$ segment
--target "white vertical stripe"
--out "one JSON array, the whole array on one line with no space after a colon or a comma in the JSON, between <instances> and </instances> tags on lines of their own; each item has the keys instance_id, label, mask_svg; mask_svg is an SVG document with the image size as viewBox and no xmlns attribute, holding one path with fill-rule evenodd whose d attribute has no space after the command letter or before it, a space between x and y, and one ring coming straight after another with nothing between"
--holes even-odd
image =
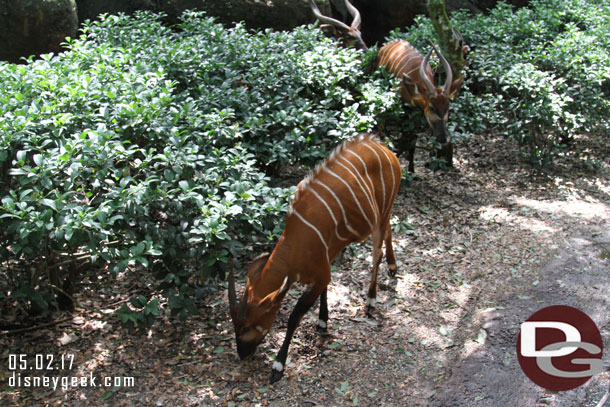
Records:
<instances>
[{"instance_id":1,"label":"white vertical stripe","mask_svg":"<svg viewBox=\"0 0 610 407\"><path fill-rule=\"evenodd\" d=\"M393 66L396 63L395 58L392 58L393 54L400 45L400 42L396 41L398 42L393 43L388 50L387 58L387 62L385 63L389 63L388 69L392 72Z\"/></svg>"},{"instance_id":2,"label":"white vertical stripe","mask_svg":"<svg viewBox=\"0 0 610 407\"><path fill-rule=\"evenodd\" d=\"M379 170L382 189L383 201L382 208L384 208L385 210L386 204L386 199L385 182L383 172L383 165L380 157L373 147L372 147L367 143L363 143L363 145L369 149L374 153L378 160L379 164Z\"/></svg>"},{"instance_id":3,"label":"white vertical stripe","mask_svg":"<svg viewBox=\"0 0 610 407\"><path fill-rule=\"evenodd\" d=\"M401 66L403 64L405 56L410 54L411 49L414 49L408 42L404 41L396 41L392 47L392 54L388 55L389 63L389 67L388 67L391 72L396 74L400 72Z\"/></svg>"},{"instance_id":4,"label":"white vertical stripe","mask_svg":"<svg viewBox=\"0 0 610 407\"><path fill-rule=\"evenodd\" d=\"M395 70L398 63L398 58L397 58L395 53L399 53L400 51L395 49L399 47L398 46L394 46L392 50L392 54L388 55L389 60L389 64L388 69L390 72L396 72Z\"/></svg>"},{"instance_id":5,"label":"white vertical stripe","mask_svg":"<svg viewBox=\"0 0 610 407\"><path fill-rule=\"evenodd\" d=\"M347 162L354 169L355 173L353 172L338 160L337 159L337 164L341 165L356 181L368 201L375 218L374 223L377 224L377 213L374 202L374 198L367 188L363 184L364 180L359 172L351 162L342 156L341 158Z\"/></svg>"},{"instance_id":6,"label":"white vertical stripe","mask_svg":"<svg viewBox=\"0 0 610 407\"><path fill-rule=\"evenodd\" d=\"M369 182L372 195L375 196L375 191L374 184L369 175L367 166L365 162L358 154L351 150L348 150L348 152L355 156L362 164L364 169L365 175Z\"/></svg>"},{"instance_id":7,"label":"white vertical stripe","mask_svg":"<svg viewBox=\"0 0 610 407\"><path fill-rule=\"evenodd\" d=\"M335 225L335 233L338 238L345 241L349 239L343 237L339 234L338 227L338 221L335 216L332 210L328 204L318 193L316 190L310 187L307 189L312 192L322 203L325 206L329 213Z\"/></svg>"},{"instance_id":8,"label":"white vertical stripe","mask_svg":"<svg viewBox=\"0 0 610 407\"><path fill-rule=\"evenodd\" d=\"M360 236L360 235L356 230L351 227L347 219L345 210L339 198L332 189L322 182L314 178L314 182L320 185L326 189L333 197L339 206L340 209L342 213L344 223L349 232L353 233L356 236Z\"/></svg>"},{"instance_id":9,"label":"white vertical stripe","mask_svg":"<svg viewBox=\"0 0 610 407\"><path fill-rule=\"evenodd\" d=\"M323 168L330 174L340 181L347 187L351 194L354 200L359 208L362 215L366 220L370 227L370 228L374 228L374 226L365 212L355 194L350 185L342 178L337 174L331 170L327 167Z\"/></svg>"},{"instance_id":10,"label":"white vertical stripe","mask_svg":"<svg viewBox=\"0 0 610 407\"><path fill-rule=\"evenodd\" d=\"M293 210L293 214L297 216L301 221L309 227L317 234L326 250L326 254L327 260L329 260L328 247L328 246L319 229L309 222L300 214L295 210Z\"/></svg>"},{"instance_id":11,"label":"white vertical stripe","mask_svg":"<svg viewBox=\"0 0 610 407\"><path fill-rule=\"evenodd\" d=\"M309 190L317 198L326 209L335 227L335 234L338 239L344 241L350 240L350 234L358 238L368 231L359 232L348 224L347 213L347 205L353 207L352 203L348 201L344 203L342 199L346 198L344 191L349 191L362 216L372 230L377 227L381 214L386 214L389 198L396 194L396 176L391 154L384 145L371 135L358 137L351 142L340 145L326 161L317 167L312 176L308 177L299 184L291 208L294 215L317 235L326 251L327 260L329 260L329 243L326 238L333 239L332 235L325 236L320 229L309 220L305 219L294 207L299 199L304 199L304 196L297 193ZM346 189L339 187L336 192L326 183L317 178L324 172L342 182ZM373 224L370 215L364 209L354 188L356 182L368 201L375 219ZM379 167L379 180L369 173L369 165L374 165L374 159L371 153L376 157ZM391 195L388 195L389 190L386 186L385 175L385 160L388 164L392 183ZM349 148L358 144L361 144L370 151L359 154ZM331 163L335 163L343 168L348 173L338 173L329 168ZM313 187L314 184L318 184L329 193L335 201L329 200L329 196L324 196L321 190ZM329 220L324 214L320 219L315 215L318 223L323 222L326 230ZM349 234L344 238L339 231L339 225L344 225ZM381 182L382 204L377 201L377 191ZM338 207L341 212L342 219L334 211ZM362 168L358 168L358 161L362 164ZM322 208L318 206L317 213ZM350 176L356 181L351 181Z\"/></svg>"},{"instance_id":12,"label":"white vertical stripe","mask_svg":"<svg viewBox=\"0 0 610 407\"><path fill-rule=\"evenodd\" d=\"M405 53L405 55L401 56L399 65L395 72L394 72L396 76L400 77L400 73L409 65L410 61L419 56L420 56L419 53L418 53L414 55L410 55L409 53ZM413 72L415 70L411 70L409 73Z\"/></svg>"},{"instance_id":13,"label":"white vertical stripe","mask_svg":"<svg viewBox=\"0 0 610 407\"><path fill-rule=\"evenodd\" d=\"M391 158L388 153L387 149L383 146L379 145L383 153L388 161L390 168L390 172L392 176L392 192L390 196L394 197L395 192L396 188L396 181L394 171L392 164ZM385 199L384 202L384 213L389 208L385 208Z\"/></svg>"},{"instance_id":14,"label":"white vertical stripe","mask_svg":"<svg viewBox=\"0 0 610 407\"><path fill-rule=\"evenodd\" d=\"M427 90L421 91L420 88L422 85L413 80L412 76L414 72L419 71L419 63L407 72L403 72L410 66L412 60L422 59L421 53L410 44L403 40L397 40L384 46L380 52L379 66L385 66L386 70L402 80L405 76L413 82L414 92L415 96L425 95ZM413 105L413 100L409 97L409 102ZM402 82L400 86L406 86Z\"/></svg>"}]
</instances>

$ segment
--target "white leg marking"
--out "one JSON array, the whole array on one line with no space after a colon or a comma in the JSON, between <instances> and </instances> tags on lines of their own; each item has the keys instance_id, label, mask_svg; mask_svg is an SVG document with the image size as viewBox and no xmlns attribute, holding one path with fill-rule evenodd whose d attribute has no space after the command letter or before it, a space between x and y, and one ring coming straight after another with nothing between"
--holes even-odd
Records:
<instances>
[{"instance_id":1,"label":"white leg marking","mask_svg":"<svg viewBox=\"0 0 610 407\"><path fill-rule=\"evenodd\" d=\"M366 303L366 305L371 307L374 308L376 307L376 299L374 298L367 298Z\"/></svg>"},{"instance_id":2,"label":"white leg marking","mask_svg":"<svg viewBox=\"0 0 610 407\"><path fill-rule=\"evenodd\" d=\"M282 372L283 370L283 366L280 362L276 361L275 361L272 366L272 369L278 371L278 372Z\"/></svg>"},{"instance_id":3,"label":"white leg marking","mask_svg":"<svg viewBox=\"0 0 610 407\"><path fill-rule=\"evenodd\" d=\"M319 319L317 323L318 327L323 328L321 329L326 329L327 327L327 326L326 322L320 319Z\"/></svg>"}]
</instances>

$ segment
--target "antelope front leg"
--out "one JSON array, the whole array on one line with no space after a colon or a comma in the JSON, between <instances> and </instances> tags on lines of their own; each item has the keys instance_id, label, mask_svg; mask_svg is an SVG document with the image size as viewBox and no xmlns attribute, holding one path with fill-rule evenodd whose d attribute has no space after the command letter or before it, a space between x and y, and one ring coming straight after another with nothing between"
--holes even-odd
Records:
<instances>
[{"instance_id":1,"label":"antelope front leg","mask_svg":"<svg viewBox=\"0 0 610 407\"><path fill-rule=\"evenodd\" d=\"M415 150L416 148L414 144L413 146L409 146L407 152L408 168L408 172L412 174L414 174L414 160Z\"/></svg>"},{"instance_id":2,"label":"antelope front leg","mask_svg":"<svg viewBox=\"0 0 610 407\"><path fill-rule=\"evenodd\" d=\"M283 343L272 366L272 372L270 378L270 383L276 382L282 378L289 347L293 335L302 318L313 305L322 292L326 292L326 285L316 288L316 286L308 288L298 300L289 318L286 335Z\"/></svg>"}]
</instances>

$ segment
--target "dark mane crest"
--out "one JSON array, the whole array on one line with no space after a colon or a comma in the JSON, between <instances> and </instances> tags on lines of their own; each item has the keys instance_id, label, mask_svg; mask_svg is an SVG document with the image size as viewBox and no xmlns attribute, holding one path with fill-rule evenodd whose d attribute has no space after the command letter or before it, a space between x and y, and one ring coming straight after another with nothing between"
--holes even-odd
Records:
<instances>
[{"instance_id":1,"label":"dark mane crest","mask_svg":"<svg viewBox=\"0 0 610 407\"><path fill-rule=\"evenodd\" d=\"M344 153L350 149L354 145L363 142L370 142L379 143L378 138L372 134L362 134L349 140L343 142L336 147L329 157L322 162L318 164L315 168L309 175L299 182L297 186L290 204L288 215L292 212L293 205L297 202L302 192L306 190L311 182L316 179L320 172L322 172L327 165L337 160L344 155Z\"/></svg>"}]
</instances>

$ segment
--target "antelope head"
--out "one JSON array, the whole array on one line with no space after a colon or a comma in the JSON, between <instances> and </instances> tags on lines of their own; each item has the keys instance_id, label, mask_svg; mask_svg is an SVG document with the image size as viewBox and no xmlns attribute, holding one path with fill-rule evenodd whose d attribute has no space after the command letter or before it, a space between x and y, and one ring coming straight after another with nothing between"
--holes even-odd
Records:
<instances>
[{"instance_id":1,"label":"antelope head","mask_svg":"<svg viewBox=\"0 0 610 407\"><path fill-rule=\"evenodd\" d=\"M430 44L433 46L423 59L419 67L419 76L423 82L425 89L418 89L418 94L412 96L413 103L421 107L432 131L432 135L439 144L446 145L452 141L446 127L449 115L450 98L456 95L463 81L462 77L453 82L453 74L449 63L442 54L436 48L434 44ZM442 88L436 87L433 82L434 78L433 73L429 65L429 61L432 51L436 53L442 65L446 75L445 83ZM415 88L417 84L412 83L412 78L406 75L402 78L406 89L411 89Z\"/></svg>"},{"instance_id":2,"label":"antelope head","mask_svg":"<svg viewBox=\"0 0 610 407\"><path fill-rule=\"evenodd\" d=\"M337 34L345 40L347 46L352 46L358 49L366 49L368 48L362 39L360 30L361 22L361 17L359 11L347 0L344 1L347 9L352 16L353 20L350 26L340 21L322 14L319 9L314 0L310 0L310 6L314 14L321 22L326 23L320 28L328 28L330 27L336 30Z\"/></svg>"},{"instance_id":3,"label":"antelope head","mask_svg":"<svg viewBox=\"0 0 610 407\"><path fill-rule=\"evenodd\" d=\"M228 277L228 294L230 309L230 314L234 325L238 355L243 359L253 354L271 328L275 316L281 305L282 301L290 286L289 277L285 278L281 287L260 298L255 295L255 286L264 285L260 277L263 270L270 256L269 254L263 254L253 261L248 270L246 287L238 303L236 293L234 271L231 267Z\"/></svg>"}]
</instances>

